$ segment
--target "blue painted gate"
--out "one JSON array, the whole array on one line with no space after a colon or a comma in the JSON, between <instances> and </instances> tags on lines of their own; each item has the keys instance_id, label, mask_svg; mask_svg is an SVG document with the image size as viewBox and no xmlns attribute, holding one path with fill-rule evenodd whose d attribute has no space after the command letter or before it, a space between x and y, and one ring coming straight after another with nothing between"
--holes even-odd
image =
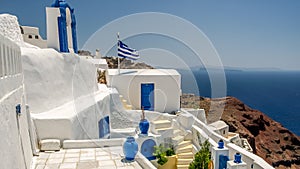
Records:
<instances>
[{"instance_id":1,"label":"blue painted gate","mask_svg":"<svg viewBox=\"0 0 300 169\"><path fill-rule=\"evenodd\" d=\"M152 139L149 139L145 140L142 144L141 149L141 153L149 160L154 160L156 158L153 154L154 152L154 146L156 146L155 140L154 142Z\"/></svg>"},{"instance_id":2,"label":"blue painted gate","mask_svg":"<svg viewBox=\"0 0 300 169\"><path fill-rule=\"evenodd\" d=\"M141 107L144 107L144 110L154 110L154 83L144 83L146 84L141 84Z\"/></svg>"}]
</instances>

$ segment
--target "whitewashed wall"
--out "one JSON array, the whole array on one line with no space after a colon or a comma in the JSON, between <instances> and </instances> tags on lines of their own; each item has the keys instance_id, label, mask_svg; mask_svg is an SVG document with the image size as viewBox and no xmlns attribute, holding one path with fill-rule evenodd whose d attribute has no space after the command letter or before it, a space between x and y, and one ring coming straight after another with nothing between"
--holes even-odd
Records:
<instances>
[{"instance_id":1,"label":"whitewashed wall","mask_svg":"<svg viewBox=\"0 0 300 169\"><path fill-rule=\"evenodd\" d=\"M62 141L66 139L94 139L99 138L99 133L98 124L99 120L110 113L110 94L108 90L99 91L97 83L97 74L96 67L91 63L85 59L80 58L78 55L70 53L60 53L53 49L44 49L22 48L22 58L24 74L24 82L26 91L27 101L36 127L38 140L50 138L60 139Z\"/></svg>"},{"instance_id":2,"label":"whitewashed wall","mask_svg":"<svg viewBox=\"0 0 300 169\"><path fill-rule=\"evenodd\" d=\"M0 151L1 149L0 157L1 161L0 164L0 168L7 169L21 169L30 168L32 157L32 152L30 139L28 131L28 121L25 106L25 98L23 94L23 78L21 62L21 55L19 46L7 38L0 34L0 114L1 112L0 121ZM16 107L18 104L22 104L21 111L22 111L20 116L16 115ZM1 15L0 18L1 21Z\"/></svg>"},{"instance_id":3,"label":"whitewashed wall","mask_svg":"<svg viewBox=\"0 0 300 169\"><path fill-rule=\"evenodd\" d=\"M47 34L47 44L48 48L53 48L57 50L58 51L60 50L59 41L58 27L57 18L60 14L59 8L47 7L46 6L46 10Z\"/></svg>"},{"instance_id":4,"label":"whitewashed wall","mask_svg":"<svg viewBox=\"0 0 300 169\"><path fill-rule=\"evenodd\" d=\"M45 112L60 106L82 96L88 95L94 93L98 90L97 81L97 76L96 67L91 63L84 59L80 59L76 54L62 54L53 49L44 49L22 48L22 59L24 74L24 80L28 104L30 107L30 112L36 114Z\"/></svg>"}]
</instances>

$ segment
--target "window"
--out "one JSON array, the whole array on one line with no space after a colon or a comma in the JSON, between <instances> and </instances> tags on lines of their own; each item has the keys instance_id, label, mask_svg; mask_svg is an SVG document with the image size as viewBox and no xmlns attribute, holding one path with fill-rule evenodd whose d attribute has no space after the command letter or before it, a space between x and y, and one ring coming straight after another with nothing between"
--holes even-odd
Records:
<instances>
[{"instance_id":1,"label":"window","mask_svg":"<svg viewBox=\"0 0 300 169\"><path fill-rule=\"evenodd\" d=\"M225 130L223 130L223 135L225 135Z\"/></svg>"},{"instance_id":2,"label":"window","mask_svg":"<svg viewBox=\"0 0 300 169\"><path fill-rule=\"evenodd\" d=\"M39 36L37 35L35 35L35 39L39 39Z\"/></svg>"},{"instance_id":3,"label":"window","mask_svg":"<svg viewBox=\"0 0 300 169\"><path fill-rule=\"evenodd\" d=\"M22 27L20 25L21 34L24 34L24 31Z\"/></svg>"},{"instance_id":4,"label":"window","mask_svg":"<svg viewBox=\"0 0 300 169\"><path fill-rule=\"evenodd\" d=\"M32 35L28 35L28 38L31 39L32 39Z\"/></svg>"}]
</instances>

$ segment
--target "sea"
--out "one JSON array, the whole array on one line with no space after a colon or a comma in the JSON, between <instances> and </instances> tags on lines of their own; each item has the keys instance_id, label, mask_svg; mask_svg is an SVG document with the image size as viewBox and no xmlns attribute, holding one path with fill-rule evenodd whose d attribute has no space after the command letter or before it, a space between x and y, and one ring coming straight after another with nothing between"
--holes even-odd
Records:
<instances>
[{"instance_id":1,"label":"sea","mask_svg":"<svg viewBox=\"0 0 300 169\"><path fill-rule=\"evenodd\" d=\"M280 123L285 127L297 135L300 136L300 71L257 71L225 70L226 87L227 91L226 95L236 97L250 107L259 110L274 120ZM205 97L212 97L210 77L214 76L217 77L221 73L218 71L210 71L210 76L208 74L206 70L202 69L198 70L188 71L182 70L178 70L182 76L182 93L193 93Z\"/></svg>"}]
</instances>

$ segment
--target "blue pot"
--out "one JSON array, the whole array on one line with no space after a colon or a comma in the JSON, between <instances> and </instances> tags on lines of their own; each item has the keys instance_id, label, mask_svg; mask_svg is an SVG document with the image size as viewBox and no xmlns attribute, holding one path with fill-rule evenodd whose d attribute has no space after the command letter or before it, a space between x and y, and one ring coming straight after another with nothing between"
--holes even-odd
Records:
<instances>
[{"instance_id":1,"label":"blue pot","mask_svg":"<svg viewBox=\"0 0 300 169\"><path fill-rule=\"evenodd\" d=\"M134 137L130 136L131 137L127 137L127 138L123 145L123 150L125 157L125 159L129 161L133 161L138 151L138 145L135 141Z\"/></svg>"},{"instance_id":2,"label":"blue pot","mask_svg":"<svg viewBox=\"0 0 300 169\"><path fill-rule=\"evenodd\" d=\"M234 156L234 163L242 163L241 158L241 154L240 153L236 153Z\"/></svg>"},{"instance_id":3,"label":"blue pot","mask_svg":"<svg viewBox=\"0 0 300 169\"><path fill-rule=\"evenodd\" d=\"M149 126L149 121L145 119L144 119L140 121L139 126L141 133L142 134L147 135L148 134Z\"/></svg>"},{"instance_id":4,"label":"blue pot","mask_svg":"<svg viewBox=\"0 0 300 169\"><path fill-rule=\"evenodd\" d=\"M223 140L220 140L218 143L218 147L219 149L223 149L224 148L224 144Z\"/></svg>"}]
</instances>

